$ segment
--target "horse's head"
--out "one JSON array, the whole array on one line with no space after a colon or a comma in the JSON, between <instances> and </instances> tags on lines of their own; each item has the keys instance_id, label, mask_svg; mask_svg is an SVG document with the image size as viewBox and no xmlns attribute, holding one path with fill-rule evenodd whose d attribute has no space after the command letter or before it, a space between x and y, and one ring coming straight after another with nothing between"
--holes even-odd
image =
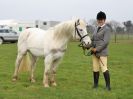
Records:
<instances>
[{"instance_id":1,"label":"horse's head","mask_svg":"<svg viewBox=\"0 0 133 99\"><path fill-rule=\"evenodd\" d=\"M86 24L83 20L79 19L77 21L76 19L75 26L75 35L78 35L81 43L81 46L85 48L90 48L91 42L91 40L89 36L88 35L86 27Z\"/></svg>"}]
</instances>

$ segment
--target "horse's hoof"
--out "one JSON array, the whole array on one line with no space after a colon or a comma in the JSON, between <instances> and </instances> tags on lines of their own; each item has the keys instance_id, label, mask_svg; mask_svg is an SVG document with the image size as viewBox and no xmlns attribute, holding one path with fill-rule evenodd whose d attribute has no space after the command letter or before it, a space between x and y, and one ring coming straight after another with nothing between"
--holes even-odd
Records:
<instances>
[{"instance_id":1,"label":"horse's hoof","mask_svg":"<svg viewBox=\"0 0 133 99\"><path fill-rule=\"evenodd\" d=\"M35 83L37 81L34 79L29 80L32 82L30 83Z\"/></svg>"},{"instance_id":2,"label":"horse's hoof","mask_svg":"<svg viewBox=\"0 0 133 99\"><path fill-rule=\"evenodd\" d=\"M49 85L48 84L44 84L45 89L46 88L49 88Z\"/></svg>"},{"instance_id":3,"label":"horse's hoof","mask_svg":"<svg viewBox=\"0 0 133 99\"><path fill-rule=\"evenodd\" d=\"M50 82L51 86L57 86L56 82L54 81L52 81Z\"/></svg>"},{"instance_id":4,"label":"horse's hoof","mask_svg":"<svg viewBox=\"0 0 133 99\"><path fill-rule=\"evenodd\" d=\"M12 79L13 82L17 81L17 79L18 79L15 75Z\"/></svg>"},{"instance_id":5,"label":"horse's hoof","mask_svg":"<svg viewBox=\"0 0 133 99\"><path fill-rule=\"evenodd\" d=\"M56 87L57 85L55 82L51 84L52 86Z\"/></svg>"},{"instance_id":6,"label":"horse's hoof","mask_svg":"<svg viewBox=\"0 0 133 99\"><path fill-rule=\"evenodd\" d=\"M14 78L13 77L12 81L15 82L18 80Z\"/></svg>"}]
</instances>

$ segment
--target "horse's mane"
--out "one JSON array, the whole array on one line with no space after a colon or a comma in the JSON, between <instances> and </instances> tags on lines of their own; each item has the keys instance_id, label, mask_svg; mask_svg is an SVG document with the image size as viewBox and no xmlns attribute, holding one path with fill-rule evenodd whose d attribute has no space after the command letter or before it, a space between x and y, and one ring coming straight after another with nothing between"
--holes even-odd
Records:
<instances>
[{"instance_id":1,"label":"horse's mane","mask_svg":"<svg viewBox=\"0 0 133 99\"><path fill-rule=\"evenodd\" d=\"M54 33L54 38L59 39L63 38L65 36L71 35L74 29L74 27L75 21L73 20L69 20L71 21L66 21L62 22L57 25L53 27ZM71 33L71 34L70 35L70 33Z\"/></svg>"}]
</instances>

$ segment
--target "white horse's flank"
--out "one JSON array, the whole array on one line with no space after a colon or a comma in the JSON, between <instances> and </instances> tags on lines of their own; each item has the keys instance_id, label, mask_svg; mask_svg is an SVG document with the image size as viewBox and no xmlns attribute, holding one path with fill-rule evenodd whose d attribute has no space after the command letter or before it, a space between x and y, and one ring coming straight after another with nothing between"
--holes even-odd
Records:
<instances>
[{"instance_id":1,"label":"white horse's flank","mask_svg":"<svg viewBox=\"0 0 133 99\"><path fill-rule=\"evenodd\" d=\"M83 41L85 45L83 46L90 44L91 42L89 36L85 36L87 33L86 29L86 25L84 21L82 20L73 20L69 21L63 22L57 25L56 26L45 31L37 28L31 28L27 29L21 33L18 42L18 53L16 61L15 71L13 77L13 81L16 81L17 79L19 69L22 59L26 56L27 52L29 52L31 57L30 56L31 64L29 65L31 68L31 77L30 78L31 82L35 82L34 75L35 65L37 58L37 57L42 56L44 57L45 68L44 73L43 83L45 87L49 87L49 76L50 78L50 83L54 86L56 86L55 77L57 66L60 61L62 58L67 48L67 44L70 39L74 36L75 32L75 28L77 28L79 33L81 37L85 37L83 38L82 39L82 43ZM25 60L22 61L25 62Z\"/></svg>"}]
</instances>

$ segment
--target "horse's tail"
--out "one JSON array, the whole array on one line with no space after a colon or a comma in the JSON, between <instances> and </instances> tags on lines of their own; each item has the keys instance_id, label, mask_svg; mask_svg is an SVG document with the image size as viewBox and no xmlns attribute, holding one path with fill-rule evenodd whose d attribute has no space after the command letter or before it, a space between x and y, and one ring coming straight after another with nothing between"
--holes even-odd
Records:
<instances>
[{"instance_id":1,"label":"horse's tail","mask_svg":"<svg viewBox=\"0 0 133 99\"><path fill-rule=\"evenodd\" d=\"M31 69L31 61L29 53L27 51L26 55L24 55L20 64L19 68L19 72L24 71L22 72L26 71L30 71Z\"/></svg>"}]
</instances>

